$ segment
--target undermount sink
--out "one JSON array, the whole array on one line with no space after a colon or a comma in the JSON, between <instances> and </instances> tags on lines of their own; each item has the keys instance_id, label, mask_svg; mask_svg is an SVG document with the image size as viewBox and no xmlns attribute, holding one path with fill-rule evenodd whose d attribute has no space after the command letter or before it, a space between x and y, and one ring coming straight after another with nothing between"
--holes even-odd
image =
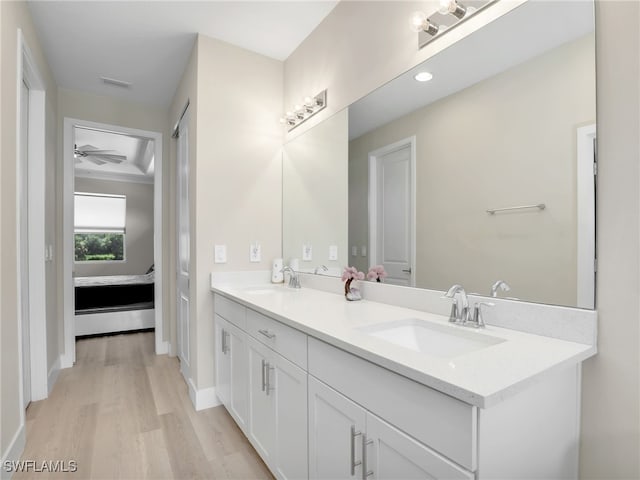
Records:
<instances>
[{"instance_id":1,"label":"undermount sink","mask_svg":"<svg viewBox=\"0 0 640 480\"><path fill-rule=\"evenodd\" d=\"M439 357L450 358L465 354L482 349L504 342L505 340L497 337L468 330L461 327L450 327L446 325L441 325L414 318L387 322L375 325L357 328L361 332L407 349Z\"/></svg>"}]
</instances>

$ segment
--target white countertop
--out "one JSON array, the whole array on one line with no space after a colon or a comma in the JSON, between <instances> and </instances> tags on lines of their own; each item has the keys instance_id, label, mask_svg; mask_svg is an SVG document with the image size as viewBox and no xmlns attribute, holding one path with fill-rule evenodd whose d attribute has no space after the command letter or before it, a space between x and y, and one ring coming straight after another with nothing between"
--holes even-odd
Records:
<instances>
[{"instance_id":1,"label":"white countertop","mask_svg":"<svg viewBox=\"0 0 640 480\"><path fill-rule=\"evenodd\" d=\"M365 300L353 302L346 301L344 296L307 288L296 290L283 286L261 285L240 285L228 283L212 282L212 290L314 337L472 405L487 408L524 389L550 371L583 361L596 353L596 346L556 339L493 326L477 330L450 324L445 316ZM470 331L506 340L500 343L451 358L433 356L396 345L362 332L359 327L413 318L436 323L440 328Z\"/></svg>"}]
</instances>

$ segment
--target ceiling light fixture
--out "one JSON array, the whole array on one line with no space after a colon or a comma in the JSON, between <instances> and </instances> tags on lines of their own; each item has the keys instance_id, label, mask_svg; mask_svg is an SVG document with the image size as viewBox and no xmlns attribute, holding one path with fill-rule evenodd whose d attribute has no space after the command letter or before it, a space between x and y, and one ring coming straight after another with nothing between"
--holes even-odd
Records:
<instances>
[{"instance_id":1,"label":"ceiling light fixture","mask_svg":"<svg viewBox=\"0 0 640 480\"><path fill-rule=\"evenodd\" d=\"M326 89L312 97L305 97L303 105L296 105L292 111L288 111L284 116L280 118L280 123L287 126L288 131L290 131L304 122L325 108L327 104L327 91Z\"/></svg>"},{"instance_id":2,"label":"ceiling light fixture","mask_svg":"<svg viewBox=\"0 0 640 480\"><path fill-rule=\"evenodd\" d=\"M414 75L414 79L419 82L425 82L429 81L433 78L432 74L426 71L422 71Z\"/></svg>"},{"instance_id":3,"label":"ceiling light fixture","mask_svg":"<svg viewBox=\"0 0 640 480\"><path fill-rule=\"evenodd\" d=\"M467 6L457 0L438 0L438 8L434 10L429 14L422 11L417 11L411 14L410 21L410 28L414 31L418 33L418 48L422 48L437 37L442 35L460 23L466 20L487 6L498 0L474 0L475 7Z\"/></svg>"}]
</instances>

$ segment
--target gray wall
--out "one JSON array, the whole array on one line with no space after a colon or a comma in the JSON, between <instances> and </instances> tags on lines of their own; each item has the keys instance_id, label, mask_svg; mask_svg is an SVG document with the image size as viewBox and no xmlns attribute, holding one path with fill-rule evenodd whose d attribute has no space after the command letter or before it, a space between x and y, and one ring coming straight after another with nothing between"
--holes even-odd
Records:
<instances>
[{"instance_id":1,"label":"gray wall","mask_svg":"<svg viewBox=\"0 0 640 480\"><path fill-rule=\"evenodd\" d=\"M80 192L126 195L126 224L125 247L125 262L93 262L87 263L77 262L74 266L74 276L126 275L144 274L154 262L153 185L137 183L109 181L76 177L75 182L75 191Z\"/></svg>"}]
</instances>

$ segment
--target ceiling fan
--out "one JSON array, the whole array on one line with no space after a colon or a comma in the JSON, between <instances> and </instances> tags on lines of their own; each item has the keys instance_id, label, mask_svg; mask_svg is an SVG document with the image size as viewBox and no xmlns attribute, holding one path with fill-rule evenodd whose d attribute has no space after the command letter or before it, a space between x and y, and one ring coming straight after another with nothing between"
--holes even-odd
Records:
<instances>
[{"instance_id":1,"label":"ceiling fan","mask_svg":"<svg viewBox=\"0 0 640 480\"><path fill-rule=\"evenodd\" d=\"M83 159L85 159L99 166L108 163L119 164L127 160L127 156L118 154L113 150L102 150L90 145L84 145L79 147L74 144L74 156L76 160L76 163L81 163Z\"/></svg>"}]
</instances>

